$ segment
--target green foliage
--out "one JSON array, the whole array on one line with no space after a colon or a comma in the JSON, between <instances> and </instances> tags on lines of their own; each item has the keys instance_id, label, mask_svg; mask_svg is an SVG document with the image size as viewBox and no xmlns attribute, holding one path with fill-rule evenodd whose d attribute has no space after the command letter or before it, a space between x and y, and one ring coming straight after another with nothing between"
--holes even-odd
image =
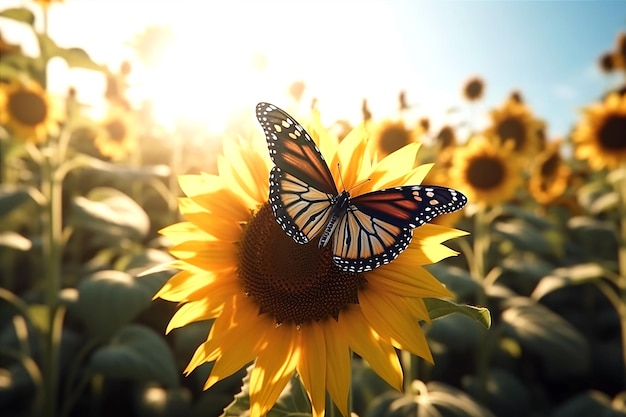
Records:
<instances>
[{"instance_id":1,"label":"green foliage","mask_svg":"<svg viewBox=\"0 0 626 417\"><path fill-rule=\"evenodd\" d=\"M478 307L458 304L448 300L432 298L426 298L424 301L429 312L431 319L436 319L454 313L462 314L472 319L481 324L488 329L491 325L491 316L489 310L483 307Z\"/></svg>"},{"instance_id":2,"label":"green foliage","mask_svg":"<svg viewBox=\"0 0 626 417\"><path fill-rule=\"evenodd\" d=\"M89 362L89 368L91 372L99 373L107 377L136 379L141 381L154 380L166 387L176 387L180 386L179 373L175 365L171 351L166 343L160 335L147 327L136 325L128 325L119 329L111 339L109 343L102 346L94 352Z\"/></svg>"}]
</instances>

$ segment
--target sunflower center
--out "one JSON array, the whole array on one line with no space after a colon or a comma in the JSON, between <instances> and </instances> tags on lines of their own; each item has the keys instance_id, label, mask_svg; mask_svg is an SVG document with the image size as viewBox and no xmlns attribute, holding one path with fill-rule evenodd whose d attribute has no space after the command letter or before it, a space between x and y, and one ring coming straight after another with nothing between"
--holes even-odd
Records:
<instances>
[{"instance_id":1,"label":"sunflower center","mask_svg":"<svg viewBox=\"0 0 626 417\"><path fill-rule=\"evenodd\" d=\"M511 139L514 141L514 149L518 151L524 148L526 135L526 129L523 123L519 118L513 117L507 117L501 121L498 125L497 130L497 135L504 141Z\"/></svg>"},{"instance_id":2,"label":"sunflower center","mask_svg":"<svg viewBox=\"0 0 626 417\"><path fill-rule=\"evenodd\" d=\"M467 172L467 179L473 188L484 190L489 190L498 187L504 178L505 172L505 168L500 160L487 156L480 156L472 159L468 165Z\"/></svg>"},{"instance_id":3,"label":"sunflower center","mask_svg":"<svg viewBox=\"0 0 626 417\"><path fill-rule=\"evenodd\" d=\"M104 126L110 138L114 141L119 142L123 142L126 135L126 128L123 122L116 119L109 122Z\"/></svg>"},{"instance_id":4,"label":"sunflower center","mask_svg":"<svg viewBox=\"0 0 626 417\"><path fill-rule=\"evenodd\" d=\"M405 146L411 142L411 136L409 131L403 126L399 124L391 124L383 128L379 137L379 148L383 155L387 155Z\"/></svg>"},{"instance_id":5,"label":"sunflower center","mask_svg":"<svg viewBox=\"0 0 626 417\"><path fill-rule=\"evenodd\" d=\"M554 152L541 164L540 168L540 172L542 177L547 178L555 176L558 170L561 161L560 157L558 153Z\"/></svg>"},{"instance_id":6,"label":"sunflower center","mask_svg":"<svg viewBox=\"0 0 626 417\"><path fill-rule=\"evenodd\" d=\"M618 114L620 115L612 115L607 118L598 131L598 138L600 143L603 148L609 150L622 151L626 150L626 115Z\"/></svg>"},{"instance_id":7,"label":"sunflower center","mask_svg":"<svg viewBox=\"0 0 626 417\"><path fill-rule=\"evenodd\" d=\"M8 106L11 116L21 123L25 125L33 127L43 122L47 118L48 110L46 103L41 96L33 92L27 91L16 91L9 97Z\"/></svg>"},{"instance_id":8,"label":"sunflower center","mask_svg":"<svg viewBox=\"0 0 626 417\"><path fill-rule=\"evenodd\" d=\"M349 304L358 304L358 290L366 283L363 273L352 273L341 270L333 263L331 247L318 248L317 240L301 245L294 242L281 228L277 223L270 207L267 203L262 207L245 228L240 244L240 259L238 273L247 294L257 302L261 313L271 314L277 323L292 322L298 325L313 320L318 321L328 317L338 318L339 312Z\"/></svg>"}]
</instances>

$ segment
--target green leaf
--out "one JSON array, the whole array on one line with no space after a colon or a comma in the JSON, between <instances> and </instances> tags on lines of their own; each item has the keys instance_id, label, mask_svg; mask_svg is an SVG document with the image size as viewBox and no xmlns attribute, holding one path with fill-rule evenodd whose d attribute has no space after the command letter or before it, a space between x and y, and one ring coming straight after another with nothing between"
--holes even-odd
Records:
<instances>
[{"instance_id":1,"label":"green leaf","mask_svg":"<svg viewBox=\"0 0 626 417\"><path fill-rule=\"evenodd\" d=\"M551 417L586 417L590 416L607 417L624 417L626 414L623 410L623 401L613 401L604 393L597 391L590 391L579 394L558 407L551 415Z\"/></svg>"},{"instance_id":2,"label":"green leaf","mask_svg":"<svg viewBox=\"0 0 626 417\"><path fill-rule=\"evenodd\" d=\"M40 59L39 66L45 67L47 61L57 55L59 48L56 43L51 37L47 35L42 33L38 33L37 38L40 50L39 61Z\"/></svg>"},{"instance_id":3,"label":"green leaf","mask_svg":"<svg viewBox=\"0 0 626 417\"><path fill-rule=\"evenodd\" d=\"M483 307L478 307L458 304L451 301L437 298L425 298L424 300L430 316L432 320L454 313L458 313L466 316L481 324L488 329L491 325L491 316L489 310Z\"/></svg>"},{"instance_id":4,"label":"green leaf","mask_svg":"<svg viewBox=\"0 0 626 417\"><path fill-rule=\"evenodd\" d=\"M619 202L619 197L618 193L614 192L609 192L600 196L590 203L589 210L590 213L595 215L615 210L618 206Z\"/></svg>"},{"instance_id":5,"label":"green leaf","mask_svg":"<svg viewBox=\"0 0 626 417\"><path fill-rule=\"evenodd\" d=\"M32 26L34 24L35 18L34 14L29 10L25 8L11 8L1 11L0 12L0 17L2 17L28 24Z\"/></svg>"},{"instance_id":6,"label":"green leaf","mask_svg":"<svg viewBox=\"0 0 626 417\"><path fill-rule=\"evenodd\" d=\"M516 219L520 219L529 223L538 228L543 229L553 226L553 223L544 216L541 216L519 206L510 204L504 204L502 207L502 214L510 216Z\"/></svg>"},{"instance_id":7,"label":"green leaf","mask_svg":"<svg viewBox=\"0 0 626 417\"><path fill-rule=\"evenodd\" d=\"M143 310L151 306L151 299L153 294L130 275L122 271L108 270L94 273L82 281L78 286L78 300L69 307L85 324L89 331L104 338L109 337L121 327L129 322Z\"/></svg>"},{"instance_id":8,"label":"green leaf","mask_svg":"<svg viewBox=\"0 0 626 417\"><path fill-rule=\"evenodd\" d=\"M484 404L498 416L527 416L532 415L533 407L532 397L527 386L522 382L516 374L507 371L503 369L489 369L486 374L486 396ZM482 389L481 378L476 375L470 375L463 378L462 382L465 389L469 394L476 398L480 398Z\"/></svg>"},{"instance_id":9,"label":"green leaf","mask_svg":"<svg viewBox=\"0 0 626 417\"><path fill-rule=\"evenodd\" d=\"M17 250L26 251L30 250L32 246L32 242L27 238L15 232L9 231L0 232L0 246L8 247Z\"/></svg>"},{"instance_id":10,"label":"green leaf","mask_svg":"<svg viewBox=\"0 0 626 417\"><path fill-rule=\"evenodd\" d=\"M306 393L299 379L294 373L290 381L283 390L272 409L267 413L267 417L311 416L311 407ZM249 393L250 375L254 365L248 367L247 376L244 378L241 392L236 395L234 401L224 409L223 417L233 416L231 417L246 415L249 413L250 405Z\"/></svg>"},{"instance_id":11,"label":"green leaf","mask_svg":"<svg viewBox=\"0 0 626 417\"><path fill-rule=\"evenodd\" d=\"M546 307L527 298L519 297L508 300L509 307L504 310L501 316L502 322L503 334L518 341L525 352L532 354L541 358L543 367L546 373L555 378L564 378L582 374L588 370L590 365L589 346L584 336L568 322Z\"/></svg>"},{"instance_id":12,"label":"green leaf","mask_svg":"<svg viewBox=\"0 0 626 417\"><path fill-rule=\"evenodd\" d=\"M85 169L91 170L109 176L113 179L120 179L125 180L131 176L134 180L142 180L157 177L165 178L169 176L171 172L170 168L165 165L143 166L139 167L127 166L108 162L83 154L76 157L79 165Z\"/></svg>"},{"instance_id":13,"label":"green leaf","mask_svg":"<svg viewBox=\"0 0 626 417\"><path fill-rule=\"evenodd\" d=\"M86 51L80 48L57 48L57 55L65 60L69 67L77 68L81 68L99 71L106 71L106 66L98 64L94 62Z\"/></svg>"},{"instance_id":14,"label":"green leaf","mask_svg":"<svg viewBox=\"0 0 626 417\"><path fill-rule=\"evenodd\" d=\"M73 222L74 226L85 228L113 238L129 238L135 240L140 240L146 236L150 227L149 218L145 211L133 200L125 194L115 189L102 187L93 189L86 197L77 196L73 202Z\"/></svg>"},{"instance_id":15,"label":"green leaf","mask_svg":"<svg viewBox=\"0 0 626 417\"><path fill-rule=\"evenodd\" d=\"M404 394L391 392L384 394L374 401L364 417L406 417L410 416L431 417L495 417L492 413L464 392L452 386L439 382L430 382L425 385L420 381L414 380L412 388L412 392Z\"/></svg>"},{"instance_id":16,"label":"green leaf","mask_svg":"<svg viewBox=\"0 0 626 417\"><path fill-rule=\"evenodd\" d=\"M443 345L446 351L457 352L466 352L472 349L476 349L480 345L480 341L484 338L487 331L484 324L480 324L477 320L470 318L466 315L456 314L450 314L432 321L431 326L425 326L425 332L429 341L436 341Z\"/></svg>"},{"instance_id":17,"label":"green leaf","mask_svg":"<svg viewBox=\"0 0 626 417\"><path fill-rule=\"evenodd\" d=\"M164 388L154 383L147 383L145 386L138 388L133 396L134 397L135 411L137 417L173 417L188 416L192 415L192 393L187 387Z\"/></svg>"},{"instance_id":18,"label":"green leaf","mask_svg":"<svg viewBox=\"0 0 626 417\"><path fill-rule=\"evenodd\" d=\"M127 378L144 381L156 381L166 387L180 387L179 374L176 368L173 355L163 337L147 327L138 325L128 325L119 330L113 337L108 345L103 346L95 351L91 358L89 366L91 371L101 373L106 377Z\"/></svg>"},{"instance_id":19,"label":"green leaf","mask_svg":"<svg viewBox=\"0 0 626 417\"><path fill-rule=\"evenodd\" d=\"M565 287L572 285L578 285L599 279L605 277L605 272L603 267L594 263L586 263L569 267L557 268L549 275L542 278L531 295L531 298L538 300L551 293Z\"/></svg>"},{"instance_id":20,"label":"green leaf","mask_svg":"<svg viewBox=\"0 0 626 417\"><path fill-rule=\"evenodd\" d=\"M459 267L446 265L443 263L434 263L436 264L426 265L426 269L436 277L440 281L452 292L455 294L456 298L461 300L470 299L481 290L480 284L473 280L471 276L467 270Z\"/></svg>"},{"instance_id":21,"label":"green leaf","mask_svg":"<svg viewBox=\"0 0 626 417\"><path fill-rule=\"evenodd\" d=\"M0 185L0 218L4 217L14 210L19 208L27 202L31 201L35 201L40 204L44 203L35 189L31 187L25 187L15 186L4 184L6 185Z\"/></svg>"},{"instance_id":22,"label":"green leaf","mask_svg":"<svg viewBox=\"0 0 626 417\"><path fill-rule=\"evenodd\" d=\"M515 220L504 222L498 222L493 227L494 232L513 242L518 249L531 251L537 253L547 254L553 252L550 244L546 237L533 227L521 221Z\"/></svg>"}]
</instances>

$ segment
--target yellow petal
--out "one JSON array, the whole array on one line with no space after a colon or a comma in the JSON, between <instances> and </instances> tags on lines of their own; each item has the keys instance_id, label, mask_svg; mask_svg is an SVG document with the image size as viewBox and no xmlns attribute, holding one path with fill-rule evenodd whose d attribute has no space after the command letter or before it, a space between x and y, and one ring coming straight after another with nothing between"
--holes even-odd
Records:
<instances>
[{"instance_id":1,"label":"yellow petal","mask_svg":"<svg viewBox=\"0 0 626 417\"><path fill-rule=\"evenodd\" d=\"M399 296L410 297L440 297L447 298L453 296L436 278L422 267L411 262L394 262L377 269L368 275L368 282L376 289L383 291L388 291Z\"/></svg>"},{"instance_id":2,"label":"yellow petal","mask_svg":"<svg viewBox=\"0 0 626 417\"><path fill-rule=\"evenodd\" d=\"M184 175L178 177L181 188L186 195L199 206L205 210L210 212L218 217L230 220L234 222L240 221L244 221L248 219L251 207L246 206L245 202L230 190L226 186L223 180L218 176L210 174L204 174L200 175Z\"/></svg>"},{"instance_id":3,"label":"yellow petal","mask_svg":"<svg viewBox=\"0 0 626 417\"><path fill-rule=\"evenodd\" d=\"M391 297L384 293L377 293L373 291L362 290L359 294L359 301L364 315L373 328L385 338L389 338L399 347L417 355L427 360L432 363L433 361L429 347L417 320L406 307L404 303L398 302L399 298L395 296Z\"/></svg>"},{"instance_id":4,"label":"yellow petal","mask_svg":"<svg viewBox=\"0 0 626 417\"><path fill-rule=\"evenodd\" d=\"M309 396L312 407L312 413L314 417L324 417L325 397L326 367L327 359L325 339L325 334L320 324L316 322L312 322L303 326L300 331L301 343L301 354L297 369L303 384Z\"/></svg>"},{"instance_id":5,"label":"yellow petal","mask_svg":"<svg viewBox=\"0 0 626 417\"><path fill-rule=\"evenodd\" d=\"M319 112L314 108L310 119L305 128L319 148L326 161L332 161L338 147L338 141L336 137L329 132L322 124Z\"/></svg>"},{"instance_id":6,"label":"yellow petal","mask_svg":"<svg viewBox=\"0 0 626 417\"><path fill-rule=\"evenodd\" d=\"M235 244L227 242L211 241L188 240L170 248L170 253L174 256L187 262L204 269L214 271L236 267L238 264L238 257L237 248Z\"/></svg>"},{"instance_id":7,"label":"yellow petal","mask_svg":"<svg viewBox=\"0 0 626 417\"><path fill-rule=\"evenodd\" d=\"M369 151L367 147L367 142L363 139L368 136L363 124L361 124L351 131L340 143L338 150L333 159L330 168L336 181L340 181L337 185L338 189L342 190L344 184L347 189L367 179L367 175L371 169L370 164ZM336 167L338 163L341 175ZM359 189L355 194L360 194L362 193ZM343 185L341 184L340 179L343 179Z\"/></svg>"},{"instance_id":8,"label":"yellow petal","mask_svg":"<svg viewBox=\"0 0 626 417\"><path fill-rule=\"evenodd\" d=\"M187 299L188 295L196 291L205 285L212 282L216 279L216 274L209 271L194 272L185 270L179 272L169 279L153 298L161 298L165 300L179 302Z\"/></svg>"},{"instance_id":9,"label":"yellow petal","mask_svg":"<svg viewBox=\"0 0 626 417\"><path fill-rule=\"evenodd\" d=\"M212 303L207 299L201 299L203 300L194 301L186 303L180 307L172 317L166 329L166 333L168 333L172 330L186 325L192 322L206 320L213 318L219 315L222 309L222 304Z\"/></svg>"},{"instance_id":10,"label":"yellow petal","mask_svg":"<svg viewBox=\"0 0 626 417\"><path fill-rule=\"evenodd\" d=\"M267 345L258 357L250 377L250 390L251 416L264 416L273 405L291 377L300 358L300 349L298 345L299 338L295 326L291 325L282 325L265 334Z\"/></svg>"},{"instance_id":11,"label":"yellow petal","mask_svg":"<svg viewBox=\"0 0 626 417\"><path fill-rule=\"evenodd\" d=\"M326 346L326 379L328 392L333 401L343 416L348 416L348 399L351 382L351 353L346 336L341 330L338 324L335 320L327 319L323 325L324 335Z\"/></svg>"},{"instance_id":12,"label":"yellow petal","mask_svg":"<svg viewBox=\"0 0 626 417\"><path fill-rule=\"evenodd\" d=\"M200 212L196 213L188 213L184 214L185 219L196 225L203 231L221 241L234 242L239 241L241 237L242 231L240 223L224 217L216 216L215 214L206 212Z\"/></svg>"},{"instance_id":13,"label":"yellow petal","mask_svg":"<svg viewBox=\"0 0 626 417\"><path fill-rule=\"evenodd\" d=\"M267 201L269 190L269 170L267 176L261 181L258 177L261 175L257 169L264 164L260 154L252 166L248 165L241 152L236 151L230 147L226 147L224 155L218 155L218 168L220 175L224 182L225 186L246 202L246 206L253 209Z\"/></svg>"},{"instance_id":14,"label":"yellow petal","mask_svg":"<svg viewBox=\"0 0 626 417\"><path fill-rule=\"evenodd\" d=\"M392 346L388 343L381 342L380 337L370 324L363 314L362 310L356 306L350 306L342 311L340 315L339 324L342 332L348 339L351 348L368 362L374 371L393 387L400 390L402 386L402 371L396 353Z\"/></svg>"},{"instance_id":15,"label":"yellow petal","mask_svg":"<svg viewBox=\"0 0 626 417\"><path fill-rule=\"evenodd\" d=\"M265 329L274 327L274 323L266 317L257 316L257 318L241 322L240 325L235 327L229 331L227 336L222 338L220 345L221 356L217 359L203 388L206 390L219 381L233 374L250 362L256 357L263 347Z\"/></svg>"},{"instance_id":16,"label":"yellow petal","mask_svg":"<svg viewBox=\"0 0 626 417\"><path fill-rule=\"evenodd\" d=\"M165 236L174 244L179 244L187 241L190 239L194 239L215 240L215 238L209 235L200 229L194 224L190 222L180 222L167 226L158 232Z\"/></svg>"},{"instance_id":17,"label":"yellow petal","mask_svg":"<svg viewBox=\"0 0 626 417\"><path fill-rule=\"evenodd\" d=\"M415 183L398 183L398 180L404 177L406 173L412 171L414 167L420 145L419 143L412 143L399 149L388 155L376 164L370 176L371 180L371 190L376 190L398 185L419 184L419 182Z\"/></svg>"},{"instance_id":18,"label":"yellow petal","mask_svg":"<svg viewBox=\"0 0 626 417\"><path fill-rule=\"evenodd\" d=\"M427 223L413 230L413 241L419 241L422 243L440 243L450 239L467 235L468 232L448 227L430 223Z\"/></svg>"}]
</instances>

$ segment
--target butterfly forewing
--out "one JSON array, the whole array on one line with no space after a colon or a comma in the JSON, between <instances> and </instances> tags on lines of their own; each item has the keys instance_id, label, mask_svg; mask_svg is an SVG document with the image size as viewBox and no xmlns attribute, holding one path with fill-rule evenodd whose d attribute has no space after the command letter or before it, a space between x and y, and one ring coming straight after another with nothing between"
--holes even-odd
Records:
<instances>
[{"instance_id":1,"label":"butterfly forewing","mask_svg":"<svg viewBox=\"0 0 626 417\"><path fill-rule=\"evenodd\" d=\"M263 129L267 140L270 156L275 165L285 172L301 180L313 188L325 193L334 195L338 194L332 175L319 149L304 128L286 113L272 104L264 103L258 103L256 110L257 118Z\"/></svg>"},{"instance_id":2,"label":"butterfly forewing","mask_svg":"<svg viewBox=\"0 0 626 417\"><path fill-rule=\"evenodd\" d=\"M416 228L442 214L450 213L463 207L467 201L466 197L456 190L437 186L403 186L379 190L355 197L350 201L361 211L372 217L401 227Z\"/></svg>"}]
</instances>

